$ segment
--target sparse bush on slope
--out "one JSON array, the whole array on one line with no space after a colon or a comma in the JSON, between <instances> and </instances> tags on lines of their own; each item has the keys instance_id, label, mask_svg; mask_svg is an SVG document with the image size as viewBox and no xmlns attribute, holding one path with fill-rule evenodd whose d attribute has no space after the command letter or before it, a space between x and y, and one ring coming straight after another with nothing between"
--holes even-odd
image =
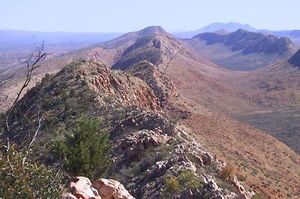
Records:
<instances>
[{"instance_id":1,"label":"sparse bush on slope","mask_svg":"<svg viewBox=\"0 0 300 199\"><path fill-rule=\"evenodd\" d=\"M221 177L225 180L229 180L234 179L232 178L236 175L237 171L235 167L231 165L228 165L224 167L221 172Z\"/></svg>"},{"instance_id":2,"label":"sparse bush on slope","mask_svg":"<svg viewBox=\"0 0 300 199\"><path fill-rule=\"evenodd\" d=\"M188 170L184 170L180 172L179 176L175 177L176 176L171 176L165 179L165 185L166 187L164 191L164 197L169 198L171 198L176 195L186 190L198 189L203 187L203 182L200 177L197 177L192 171Z\"/></svg>"},{"instance_id":3,"label":"sparse bush on slope","mask_svg":"<svg viewBox=\"0 0 300 199\"><path fill-rule=\"evenodd\" d=\"M101 125L100 121L96 119L88 119L87 117L83 117L78 120L76 126L71 132L66 132L66 137L64 140L60 140L54 141L54 146L52 150L56 158L63 164L63 168L72 175L80 175L87 176L91 178L98 177L105 172L110 164L110 160L108 154L110 146L109 139L109 134L105 132L98 132Z\"/></svg>"}]
</instances>

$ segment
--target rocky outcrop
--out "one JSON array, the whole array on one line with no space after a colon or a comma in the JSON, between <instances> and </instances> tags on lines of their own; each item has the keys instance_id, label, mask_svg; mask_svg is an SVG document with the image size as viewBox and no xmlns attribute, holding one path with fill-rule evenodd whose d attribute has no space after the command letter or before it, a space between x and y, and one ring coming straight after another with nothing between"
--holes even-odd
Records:
<instances>
[{"instance_id":1,"label":"rocky outcrop","mask_svg":"<svg viewBox=\"0 0 300 199\"><path fill-rule=\"evenodd\" d=\"M156 147L167 142L170 137L166 135L158 134L152 130L148 130L144 129L130 134L126 136L126 138L119 140L120 144L116 150L124 154L126 159L129 161L135 160L139 159L141 155L141 151L144 151L152 147Z\"/></svg>"},{"instance_id":2,"label":"rocky outcrop","mask_svg":"<svg viewBox=\"0 0 300 199\"><path fill-rule=\"evenodd\" d=\"M161 198L165 198L169 193L174 198L186 198L193 199L206 197L215 198L230 198L234 199L243 198L244 191L247 192L240 183L242 189L238 189L228 181L222 182L230 185L234 191L230 191L219 187L217 182L224 181L218 173L224 163L218 160L212 155L206 151L197 143L180 127L170 123L166 118L158 113L135 109L127 112L124 120L117 124L112 132L111 137L115 144L113 152L114 167L111 171L113 178L123 179L129 191L137 198L148 198L152 199ZM175 181L184 178L185 182L173 192L170 193L169 186L165 181L170 178ZM205 168L209 168L215 171L207 172ZM193 183L197 185L189 185Z\"/></svg>"},{"instance_id":3,"label":"rocky outcrop","mask_svg":"<svg viewBox=\"0 0 300 199\"><path fill-rule=\"evenodd\" d=\"M142 61L130 67L125 71L127 71L134 76L135 76L141 79L149 85L153 90L155 94L159 99L162 106L166 104L169 100L179 95L171 79L167 77L167 76L163 71L153 64L147 61Z\"/></svg>"},{"instance_id":4,"label":"rocky outcrop","mask_svg":"<svg viewBox=\"0 0 300 199\"><path fill-rule=\"evenodd\" d=\"M94 187L98 190L100 195L102 198L103 199L134 199L134 198L124 187L120 182L110 179L104 179L102 178L93 182L93 187Z\"/></svg>"},{"instance_id":5,"label":"rocky outcrop","mask_svg":"<svg viewBox=\"0 0 300 199\"><path fill-rule=\"evenodd\" d=\"M115 140L120 139L121 136L127 135L131 133L134 128L135 131L144 130L151 130L155 132L157 135L157 133L165 135L172 135L174 132L174 124L170 122L167 118L160 113L141 109L139 108L131 108L127 110L124 119L120 121L116 124L114 128L111 132L111 138Z\"/></svg>"},{"instance_id":6,"label":"rocky outcrop","mask_svg":"<svg viewBox=\"0 0 300 199\"><path fill-rule=\"evenodd\" d=\"M88 84L95 92L99 93L97 100L102 104L108 101L111 103L113 102L128 106L133 105L147 108L155 110L160 110L159 102L152 89L146 84L138 78L128 75L128 74L111 71L104 65L98 63L90 62L86 62L88 63L83 63L78 72L81 78L85 80Z\"/></svg>"},{"instance_id":7,"label":"rocky outcrop","mask_svg":"<svg viewBox=\"0 0 300 199\"><path fill-rule=\"evenodd\" d=\"M91 182L88 178L82 177L76 177L72 179L68 186L71 193L67 193L65 197L72 197L72 195L76 197L77 198L84 198L82 199L90 198L101 199L101 197L99 195L98 190L93 187L92 186Z\"/></svg>"},{"instance_id":8,"label":"rocky outcrop","mask_svg":"<svg viewBox=\"0 0 300 199\"><path fill-rule=\"evenodd\" d=\"M65 193L62 195L62 199L92 199L90 198L97 199L134 199L134 197L126 190L122 184L117 181L109 179L104 179L102 178L91 183L91 182L88 178L84 177L76 177L71 180L71 181L68 186L69 189L69 193Z\"/></svg>"}]
</instances>

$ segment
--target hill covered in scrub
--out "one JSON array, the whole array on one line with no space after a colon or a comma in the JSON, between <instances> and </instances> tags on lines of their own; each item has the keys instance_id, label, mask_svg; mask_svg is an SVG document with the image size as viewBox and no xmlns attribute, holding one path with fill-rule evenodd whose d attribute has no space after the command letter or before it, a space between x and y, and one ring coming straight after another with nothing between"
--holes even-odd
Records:
<instances>
[{"instance_id":1,"label":"hill covered in scrub","mask_svg":"<svg viewBox=\"0 0 300 199\"><path fill-rule=\"evenodd\" d=\"M205 193L241 196L243 191L234 177L243 182L246 190L254 190L256 197L277 198L297 197L299 192L299 156L276 138L294 148L294 142L290 142L293 136L281 133L297 127L298 122L292 123L271 114L277 108L292 107L298 102L297 85L299 74L297 68L287 62L274 64L256 71L244 72L228 70L201 57L184 41L178 40L159 27L149 27L139 31L128 33L106 43L70 53L55 59L46 60L43 66L37 70L30 87L34 87L19 101L9 119L11 132L3 134L4 141L8 137L22 149L30 144L31 140L37 135L32 151L39 151L42 155L33 159L61 171L65 174L80 175L88 177L93 181L101 177L107 177L120 181L130 193L138 198L148 197L152 194L156 197L167 197L170 192L181 198L186 194L201 196ZM22 75L14 74L15 76L0 86L0 92L12 92L18 88L12 81L22 82ZM267 110L271 120L253 120L252 113L256 116ZM281 114L292 113L293 121L298 121L297 112L284 112ZM236 120L244 121L266 131L259 130ZM283 129L271 129L282 123L289 125L282 125ZM183 186L179 186L187 178L192 180ZM271 130L275 138L265 134ZM0 77L5 81L8 73ZM79 167L71 165L85 165ZM208 188L209 183L213 189ZM36 129L40 126L37 134Z\"/></svg>"},{"instance_id":2,"label":"hill covered in scrub","mask_svg":"<svg viewBox=\"0 0 300 199\"><path fill-rule=\"evenodd\" d=\"M37 118L42 117L41 127L33 146L33 156L35 160L55 169L61 166L63 173L74 175L84 175L96 180L100 177L108 177L120 181L135 198L165 198L182 197L197 198L205 197L250 198L252 193L245 190L233 172L226 170L226 164L216 158L193 140L183 127L173 122L163 110L159 100L167 90L160 88L166 81L162 74L156 77L162 84L149 85L141 79L124 72L111 71L101 64L93 62L83 61L73 63L65 67L58 74L44 77L41 83L29 91L18 103L9 119L11 132L5 132L3 136L16 143L20 150L25 149L34 136L33 132L37 124ZM143 69L130 68L135 74ZM157 66L151 65L154 69Z\"/></svg>"}]
</instances>

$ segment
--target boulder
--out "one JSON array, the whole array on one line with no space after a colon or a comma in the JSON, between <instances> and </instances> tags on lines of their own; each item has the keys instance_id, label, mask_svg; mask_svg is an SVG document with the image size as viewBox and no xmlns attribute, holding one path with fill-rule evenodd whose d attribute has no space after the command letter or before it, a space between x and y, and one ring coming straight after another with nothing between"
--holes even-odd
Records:
<instances>
[{"instance_id":1,"label":"boulder","mask_svg":"<svg viewBox=\"0 0 300 199\"><path fill-rule=\"evenodd\" d=\"M98 190L102 198L103 199L134 199L134 198L124 187L120 182L110 179L106 179L100 178L102 179L96 180L97 181L93 182L93 186Z\"/></svg>"},{"instance_id":2,"label":"boulder","mask_svg":"<svg viewBox=\"0 0 300 199\"><path fill-rule=\"evenodd\" d=\"M134 198L124 187L120 182L110 179L104 179L102 178L93 182L93 185L91 182L88 178L84 177L74 177L69 184L68 189L69 187L69 193L65 193L62 195L62 199L134 199Z\"/></svg>"},{"instance_id":3,"label":"boulder","mask_svg":"<svg viewBox=\"0 0 300 199\"><path fill-rule=\"evenodd\" d=\"M69 185L69 188L72 194L78 198L88 199L91 198L97 199L101 199L101 198L98 193L98 192L94 187L93 189L91 181L88 178L84 177L74 177L76 178L72 179ZM72 198L72 196L70 195L68 196Z\"/></svg>"}]
</instances>

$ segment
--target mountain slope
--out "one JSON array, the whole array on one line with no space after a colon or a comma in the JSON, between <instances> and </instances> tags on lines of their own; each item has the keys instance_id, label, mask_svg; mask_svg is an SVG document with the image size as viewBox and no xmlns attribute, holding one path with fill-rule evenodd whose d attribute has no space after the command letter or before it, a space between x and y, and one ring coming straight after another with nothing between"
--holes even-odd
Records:
<instances>
[{"instance_id":1,"label":"mountain slope","mask_svg":"<svg viewBox=\"0 0 300 199\"><path fill-rule=\"evenodd\" d=\"M153 35L140 36L132 45L128 46L119 59L112 67L114 69L126 70L137 63L141 61L145 60L157 66L162 73L166 73L173 80L177 87L188 93L195 101L203 105L208 103L208 107L210 108L214 107L214 110L222 111L234 107L238 109L239 106L246 106L245 108L251 107L252 103L246 104L244 102L243 96L235 92L225 84L220 82L220 77L229 78L231 77L231 72L200 57L190 48L176 39L166 32L159 29L159 32L156 31Z\"/></svg>"},{"instance_id":2,"label":"mountain slope","mask_svg":"<svg viewBox=\"0 0 300 199\"><path fill-rule=\"evenodd\" d=\"M47 69L52 72L59 69L63 63L81 58L93 61L83 61L65 68L56 76L42 81L41 85L30 91L20 103L19 107L12 117L12 121L21 119L21 122L12 123L15 133L11 139L31 137L37 122L39 106L37 102L42 99L42 105L46 118L44 130L41 134L41 141L53 138L53 132L58 132L62 129L72 128L80 114L86 114L90 117L98 117L104 120L104 128L111 130L117 162L113 170L121 180L123 184L128 185L137 195L145 193L144 197L152 195L157 196L151 190L166 190L163 181L170 173L166 173L165 169L169 170L172 166L191 165L183 156L183 161L169 156L176 151L181 154L183 150L177 150L178 143L186 143L186 134L181 131L188 132L188 142L197 140L215 153L222 158L230 160L247 178L245 183L253 188L256 192L261 193L267 198L295 196L299 193L299 156L279 141L253 128L228 118L218 112L224 112L232 115L259 110L266 105L261 105L253 96L256 81L250 81L248 75L253 73L230 71L199 57L191 48L171 37L159 27L152 27L143 31L129 33L105 44L92 48L81 50L47 63L50 68L42 68L40 74L46 73ZM138 59L118 65L127 72L119 71L110 71L97 62L103 58L103 62L111 63L108 68L120 60L125 60L132 57L132 52L139 53ZM139 62L154 49L159 58L156 66L149 60ZM178 121L187 126L175 126L179 132L172 129L173 121ZM170 136L175 136L175 144L171 141L164 142L165 135ZM184 144L183 148L189 153L194 150ZM130 157L135 160L133 165L125 161ZM177 180L180 174L175 172L170 174ZM170 93L174 91L173 86L177 89L178 95ZM201 166L197 175L202 175L203 168ZM135 185L140 183L142 187L136 190ZM150 175L144 168L145 164L150 171ZM29 117L31 123L24 127ZM158 184L153 182L153 177L158 180ZM229 184L221 181L225 188ZM165 150L167 156L160 156ZM150 154L140 154L145 150ZM155 157L153 161L147 155ZM220 173L214 170L212 175ZM184 138L177 141L177 136ZM162 171L163 175L155 176ZM162 139L162 143L154 142ZM263 100L269 99L263 95ZM166 84L171 80L173 84ZM197 168L199 163L194 162ZM137 173L138 179L134 178ZM189 170L193 167L188 166Z\"/></svg>"},{"instance_id":3,"label":"mountain slope","mask_svg":"<svg viewBox=\"0 0 300 199\"><path fill-rule=\"evenodd\" d=\"M59 57L56 57L52 59L48 59L43 65L43 67L39 68L36 72L31 86L33 86L35 81L39 81L45 73L54 73L61 69L64 66L74 61L83 60L87 60L100 61L110 67L118 68L119 67L125 68L129 66L145 59L157 65L162 65L162 67L166 67L167 63L180 51L182 47L178 41L160 27L153 26L155 27L148 27L140 31L128 33L106 43L88 48L72 52ZM3 95L0 96L1 105L4 110L14 97L14 90L21 86L19 85L24 78L26 68L19 67L23 69L3 71L0 75L0 90ZM152 48L154 44L157 48Z\"/></svg>"},{"instance_id":4,"label":"mountain slope","mask_svg":"<svg viewBox=\"0 0 300 199\"><path fill-rule=\"evenodd\" d=\"M233 181L222 178L221 171L225 167L224 163L215 158L203 148L195 142L185 130L185 127L177 125L161 109L154 91L141 79L119 71L111 71L101 64L93 62L83 61L71 63L55 75L45 77L39 85L31 89L18 103L10 118L11 132L6 132L2 138L9 137L11 142L15 141L20 148L26 147L34 135L30 133L35 129L37 117L43 116L42 126L36 138L34 151L38 151L36 155L38 159L47 164L53 166L64 163L56 159L51 148L57 140L66 139L71 129L75 128L77 119L84 115L90 118L97 118L104 122L100 133L105 130L109 133L110 146L109 155L111 162L107 172L100 173L123 183L136 198L166 198L187 196L191 198L216 197L237 198L250 198L253 193L245 190L242 185L233 175ZM173 186L174 181L181 186Z\"/></svg>"},{"instance_id":5,"label":"mountain slope","mask_svg":"<svg viewBox=\"0 0 300 199\"><path fill-rule=\"evenodd\" d=\"M135 76L141 79L147 83L153 90L155 94L158 98L160 102L161 106L168 105L169 102L174 98L178 96L178 93L171 79L166 76L157 66L147 61L141 61L128 68L126 71Z\"/></svg>"},{"instance_id":6,"label":"mountain slope","mask_svg":"<svg viewBox=\"0 0 300 199\"><path fill-rule=\"evenodd\" d=\"M248 112L244 112L242 111L236 115L236 118L251 124L268 132L273 135L299 153L300 149L298 144L300 128L299 124L300 96L300 71L297 65L290 64L292 63L297 63L298 52L290 58L277 63L252 72L243 74L240 78L230 83L235 86L239 92L247 92L248 99L257 104L261 108Z\"/></svg>"},{"instance_id":7,"label":"mountain slope","mask_svg":"<svg viewBox=\"0 0 300 199\"><path fill-rule=\"evenodd\" d=\"M251 32L240 29L235 32L228 34L206 33L200 34L194 37L190 40L185 40L185 42L197 52L201 56L229 69L238 70L253 70L276 62L291 55L295 52L295 45L287 38L278 38L272 35L266 35L259 33Z\"/></svg>"}]
</instances>

